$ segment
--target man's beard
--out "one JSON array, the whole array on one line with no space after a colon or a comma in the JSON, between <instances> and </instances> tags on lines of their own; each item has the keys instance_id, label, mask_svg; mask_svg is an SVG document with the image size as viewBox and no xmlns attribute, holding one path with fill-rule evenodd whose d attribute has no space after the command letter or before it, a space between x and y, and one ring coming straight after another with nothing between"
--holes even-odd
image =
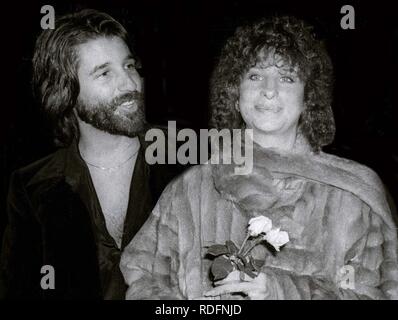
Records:
<instances>
[{"instance_id":1,"label":"man's beard","mask_svg":"<svg viewBox=\"0 0 398 320\"><path fill-rule=\"evenodd\" d=\"M121 135L131 137L135 137L144 131L146 127L143 98L142 93L135 91L133 92L124 94L115 98L110 102L106 102L100 101L93 104L81 101L79 97L76 106L76 110L80 119L98 129L114 135ZM119 112L118 109L121 104L132 100L136 106L136 110L132 111L125 109Z\"/></svg>"}]
</instances>

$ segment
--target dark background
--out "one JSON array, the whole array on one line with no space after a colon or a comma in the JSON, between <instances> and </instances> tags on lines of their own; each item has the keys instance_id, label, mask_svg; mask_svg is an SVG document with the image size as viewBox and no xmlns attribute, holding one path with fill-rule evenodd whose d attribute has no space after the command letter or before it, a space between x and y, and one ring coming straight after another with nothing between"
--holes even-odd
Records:
<instances>
[{"instance_id":1,"label":"dark background","mask_svg":"<svg viewBox=\"0 0 398 320\"><path fill-rule=\"evenodd\" d=\"M177 120L178 127L207 128L208 114L208 84L211 72L221 47L239 24L275 13L291 14L304 19L314 25L318 34L325 39L335 68L335 87L333 108L336 120L337 132L335 142L324 150L331 153L363 163L377 172L390 192L392 199L398 200L398 151L394 133L397 127L398 49L397 13L389 2L341 1L244 1L209 0L203 1L75 1L65 2L48 0L2 4L2 32L2 66L7 72L2 73L1 162L0 237L6 222L5 205L10 173L17 168L24 166L54 151L50 130L40 114L31 93L31 61L35 39L40 31L41 5L52 4L57 15L83 8L90 7L107 12L123 23L134 36L144 67L147 119L154 124L167 124L167 120ZM340 23L342 16L340 10L345 3L355 7L355 30L341 30Z\"/></svg>"}]
</instances>

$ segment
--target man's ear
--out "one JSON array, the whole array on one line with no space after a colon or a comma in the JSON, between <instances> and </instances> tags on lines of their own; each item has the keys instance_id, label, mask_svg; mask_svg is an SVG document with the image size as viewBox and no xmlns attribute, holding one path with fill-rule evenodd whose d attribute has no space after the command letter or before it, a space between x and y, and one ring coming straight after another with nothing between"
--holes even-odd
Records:
<instances>
[{"instance_id":1,"label":"man's ear","mask_svg":"<svg viewBox=\"0 0 398 320\"><path fill-rule=\"evenodd\" d=\"M78 123L80 123L82 121L79 116L77 112L76 107L75 106L72 111Z\"/></svg>"}]
</instances>

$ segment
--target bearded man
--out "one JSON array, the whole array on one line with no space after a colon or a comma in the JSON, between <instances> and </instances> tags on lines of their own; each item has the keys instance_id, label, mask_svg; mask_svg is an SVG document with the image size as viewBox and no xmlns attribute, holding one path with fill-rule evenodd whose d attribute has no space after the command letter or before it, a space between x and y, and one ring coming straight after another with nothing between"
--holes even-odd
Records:
<instances>
[{"instance_id":1,"label":"bearded man","mask_svg":"<svg viewBox=\"0 0 398 320\"><path fill-rule=\"evenodd\" d=\"M138 71L139 61L130 44L125 28L109 15L93 10L85 10L58 18L55 30L44 30L37 39L33 62L33 84L44 111L54 125L55 143L61 148L53 154L13 173L11 180L8 201L9 224L4 237L2 252L0 296L4 298L45 299L124 299L126 288L119 268L120 254L143 224L163 189L177 172L174 168L163 166L149 166L144 160L145 142L142 138L147 127L143 102L143 81ZM43 270L53 271L52 285L43 285Z\"/></svg>"}]
</instances>

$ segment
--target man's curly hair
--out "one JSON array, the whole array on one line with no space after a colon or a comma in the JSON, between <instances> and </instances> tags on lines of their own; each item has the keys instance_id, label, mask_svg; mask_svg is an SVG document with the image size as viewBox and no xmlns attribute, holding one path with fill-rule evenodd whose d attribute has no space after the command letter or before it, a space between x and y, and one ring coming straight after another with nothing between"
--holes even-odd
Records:
<instances>
[{"instance_id":1,"label":"man's curly hair","mask_svg":"<svg viewBox=\"0 0 398 320\"><path fill-rule=\"evenodd\" d=\"M312 27L304 22L293 17L282 16L264 19L252 25L238 28L234 35L227 42L222 51L217 65L212 75L210 96L211 114L210 125L218 129L244 128L245 124L240 114L234 107L239 99L239 87L243 76L248 70L259 62L259 53L263 52L267 54L271 52L283 58L290 68L298 68L298 76L305 84L304 96L305 108L299 120L299 130L306 137L312 148L316 152L333 141L335 132L335 125L331 106L333 83L333 69L331 61L323 43L315 38Z\"/></svg>"},{"instance_id":2,"label":"man's curly hair","mask_svg":"<svg viewBox=\"0 0 398 320\"><path fill-rule=\"evenodd\" d=\"M61 147L68 146L75 139L79 137L78 123L73 110L76 104L80 89L77 73L79 60L76 48L79 44L101 37L120 37L128 46L130 43L127 32L123 26L109 15L92 9L86 9L75 13L64 15L55 21L55 30L49 29L42 31L37 40L33 60L33 85L34 93L41 105L44 112L54 126L54 141L56 145Z\"/></svg>"}]
</instances>

